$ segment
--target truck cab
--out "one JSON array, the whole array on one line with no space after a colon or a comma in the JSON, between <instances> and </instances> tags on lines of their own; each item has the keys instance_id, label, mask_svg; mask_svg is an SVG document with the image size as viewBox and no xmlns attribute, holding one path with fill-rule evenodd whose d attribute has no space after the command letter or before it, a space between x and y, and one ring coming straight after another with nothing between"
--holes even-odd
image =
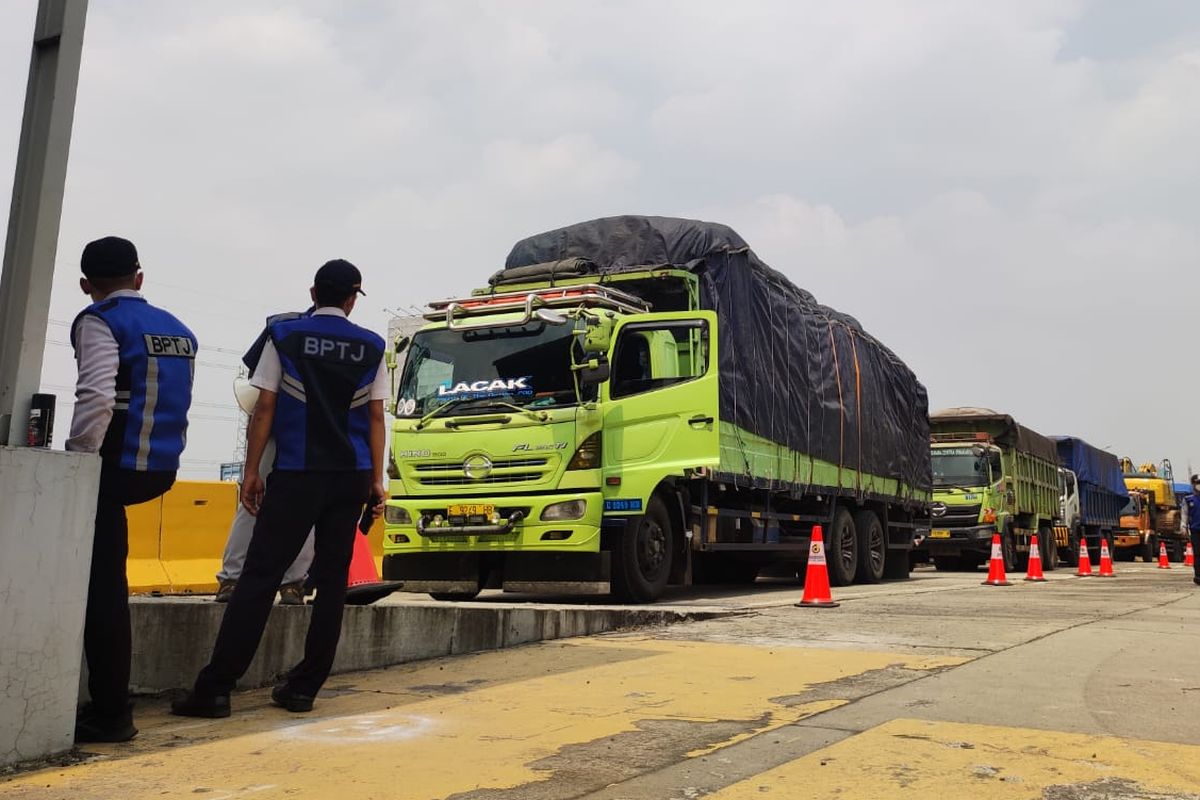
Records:
<instances>
[{"instance_id":1,"label":"truck cab","mask_svg":"<svg viewBox=\"0 0 1200 800\"><path fill-rule=\"evenodd\" d=\"M680 508L664 499L678 496L664 489L715 467L719 461L716 367L716 316L703 310L651 313L649 303L612 285L567 282L552 288L532 286L431 305L430 324L412 337L396 395L390 494L385 513L385 576L405 582L405 589L448 599L473 598L488 582L510 591L620 592L630 600L653 600L686 558ZM688 281L692 276L662 272L657 279ZM620 542L602 542L611 532ZM638 528L626 535L627 521Z\"/></svg>"},{"instance_id":2,"label":"truck cab","mask_svg":"<svg viewBox=\"0 0 1200 800\"><path fill-rule=\"evenodd\" d=\"M993 534L1002 529L1009 512L1002 450L985 434L934 434L931 446L933 485L933 505L931 511L931 527L927 542L931 557L939 569L973 568L982 563L990 547Z\"/></svg>"}]
</instances>

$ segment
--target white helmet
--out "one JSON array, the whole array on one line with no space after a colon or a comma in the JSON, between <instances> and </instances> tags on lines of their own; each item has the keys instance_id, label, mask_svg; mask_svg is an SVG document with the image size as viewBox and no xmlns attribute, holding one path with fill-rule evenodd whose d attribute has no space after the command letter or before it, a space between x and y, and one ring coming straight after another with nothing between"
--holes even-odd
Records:
<instances>
[{"instance_id":1,"label":"white helmet","mask_svg":"<svg viewBox=\"0 0 1200 800\"><path fill-rule=\"evenodd\" d=\"M234 378L234 393L239 407L247 414L252 414L260 393L259 389L251 385L248 379L241 377Z\"/></svg>"}]
</instances>

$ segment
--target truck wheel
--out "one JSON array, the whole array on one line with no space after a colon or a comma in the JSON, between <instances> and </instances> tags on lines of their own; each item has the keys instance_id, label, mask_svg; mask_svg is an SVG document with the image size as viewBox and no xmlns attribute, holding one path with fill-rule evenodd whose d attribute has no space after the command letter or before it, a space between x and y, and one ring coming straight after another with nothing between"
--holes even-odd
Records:
<instances>
[{"instance_id":1,"label":"truck wheel","mask_svg":"<svg viewBox=\"0 0 1200 800\"><path fill-rule=\"evenodd\" d=\"M1157 543L1152 535L1146 541L1141 547L1140 552L1143 562L1148 563L1154 563L1157 559Z\"/></svg>"},{"instance_id":2,"label":"truck wheel","mask_svg":"<svg viewBox=\"0 0 1200 800\"><path fill-rule=\"evenodd\" d=\"M846 508L837 508L826 542L828 571L831 584L835 586L849 585L854 579L858 564L858 539L852 515Z\"/></svg>"},{"instance_id":3,"label":"truck wheel","mask_svg":"<svg viewBox=\"0 0 1200 800\"><path fill-rule=\"evenodd\" d=\"M612 590L619 599L634 603L649 603L657 599L666 587L670 575L674 549L674 536L668 512L662 500L656 496L651 498L645 513L628 519L619 539L616 552L612 553Z\"/></svg>"},{"instance_id":4,"label":"truck wheel","mask_svg":"<svg viewBox=\"0 0 1200 800\"><path fill-rule=\"evenodd\" d=\"M1006 532L1001 532L1001 550L1003 558L1003 562L1006 573L1017 571L1017 554L1015 548L1014 536L1011 530Z\"/></svg>"},{"instance_id":5,"label":"truck wheel","mask_svg":"<svg viewBox=\"0 0 1200 800\"><path fill-rule=\"evenodd\" d=\"M883 578L887 556L887 541L883 527L877 515L872 510L860 510L855 514L853 519L858 538L858 550L859 556L856 574L857 581L861 583L877 583Z\"/></svg>"},{"instance_id":6,"label":"truck wheel","mask_svg":"<svg viewBox=\"0 0 1200 800\"><path fill-rule=\"evenodd\" d=\"M1079 541L1072 535L1068 534L1068 544L1065 550L1060 550L1059 554L1063 565L1069 568L1076 568L1078 565Z\"/></svg>"},{"instance_id":7,"label":"truck wheel","mask_svg":"<svg viewBox=\"0 0 1200 800\"><path fill-rule=\"evenodd\" d=\"M1057 568L1058 554L1058 550L1054 540L1054 535L1053 530L1047 527L1044 527L1039 530L1039 553L1041 557L1043 570L1046 571L1052 571Z\"/></svg>"}]
</instances>

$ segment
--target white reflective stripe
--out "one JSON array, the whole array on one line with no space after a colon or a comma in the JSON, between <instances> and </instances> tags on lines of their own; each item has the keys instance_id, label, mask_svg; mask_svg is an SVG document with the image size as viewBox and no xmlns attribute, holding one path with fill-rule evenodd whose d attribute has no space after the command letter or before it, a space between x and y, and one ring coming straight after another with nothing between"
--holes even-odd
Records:
<instances>
[{"instance_id":1,"label":"white reflective stripe","mask_svg":"<svg viewBox=\"0 0 1200 800\"><path fill-rule=\"evenodd\" d=\"M366 405L370 402L370 398L368 394L352 401L348 407L352 410Z\"/></svg>"},{"instance_id":2,"label":"white reflective stripe","mask_svg":"<svg viewBox=\"0 0 1200 800\"><path fill-rule=\"evenodd\" d=\"M284 373L281 377L281 385L286 385L292 388L294 392L298 393L302 400L306 393L305 388L302 382Z\"/></svg>"},{"instance_id":3,"label":"white reflective stripe","mask_svg":"<svg viewBox=\"0 0 1200 800\"><path fill-rule=\"evenodd\" d=\"M123 402L119 401L114 404L114 410L128 411L130 405L128 401Z\"/></svg>"},{"instance_id":4,"label":"white reflective stripe","mask_svg":"<svg viewBox=\"0 0 1200 800\"><path fill-rule=\"evenodd\" d=\"M131 397L131 391L125 390L127 391L117 391L115 394L116 399L121 400L129 400Z\"/></svg>"},{"instance_id":5,"label":"white reflective stripe","mask_svg":"<svg viewBox=\"0 0 1200 800\"><path fill-rule=\"evenodd\" d=\"M368 385L360 389L353 395L353 399L357 399L361 397L366 396L370 394L374 384L368 384Z\"/></svg>"},{"instance_id":6,"label":"white reflective stripe","mask_svg":"<svg viewBox=\"0 0 1200 800\"><path fill-rule=\"evenodd\" d=\"M307 403L306 397L303 393L295 389L288 382L281 382L280 387L281 391L286 394L302 403Z\"/></svg>"},{"instance_id":7,"label":"white reflective stripe","mask_svg":"<svg viewBox=\"0 0 1200 800\"><path fill-rule=\"evenodd\" d=\"M151 440L154 424L154 415L157 403L159 366L157 357L150 356L147 365L145 399L140 431L139 446L135 462L135 468L140 471L148 470L148 459L151 447Z\"/></svg>"},{"instance_id":8,"label":"white reflective stripe","mask_svg":"<svg viewBox=\"0 0 1200 800\"><path fill-rule=\"evenodd\" d=\"M992 560L1003 559L1003 557L1000 544L993 544L991 550L991 555L990 557Z\"/></svg>"}]
</instances>

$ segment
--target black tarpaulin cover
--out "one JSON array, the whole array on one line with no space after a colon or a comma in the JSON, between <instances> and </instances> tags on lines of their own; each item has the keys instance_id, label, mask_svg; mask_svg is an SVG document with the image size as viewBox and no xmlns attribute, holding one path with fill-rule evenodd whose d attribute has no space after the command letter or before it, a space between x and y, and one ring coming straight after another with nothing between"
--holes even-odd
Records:
<instances>
[{"instance_id":1,"label":"black tarpaulin cover","mask_svg":"<svg viewBox=\"0 0 1200 800\"><path fill-rule=\"evenodd\" d=\"M927 391L897 356L868 334L854 318L819 304L813 296L761 261L733 229L720 224L664 217L620 216L581 223L526 238L516 243L493 283L503 281L510 270L572 258L587 259L601 274L667 265L689 269L699 276L702 308L716 311L720 321L720 417L750 432L835 465L902 482L921 491L931 488Z\"/></svg>"},{"instance_id":2,"label":"black tarpaulin cover","mask_svg":"<svg viewBox=\"0 0 1200 800\"><path fill-rule=\"evenodd\" d=\"M994 424L1000 427L1000 434L994 437L997 444L1008 447L1014 447L1018 450L1038 457L1054 464L1058 464L1058 451L1055 443L1046 437L1018 423L1009 415L986 408L974 407L957 407L936 411L930 415L932 426L936 432L958 432L984 430L980 426Z\"/></svg>"}]
</instances>

